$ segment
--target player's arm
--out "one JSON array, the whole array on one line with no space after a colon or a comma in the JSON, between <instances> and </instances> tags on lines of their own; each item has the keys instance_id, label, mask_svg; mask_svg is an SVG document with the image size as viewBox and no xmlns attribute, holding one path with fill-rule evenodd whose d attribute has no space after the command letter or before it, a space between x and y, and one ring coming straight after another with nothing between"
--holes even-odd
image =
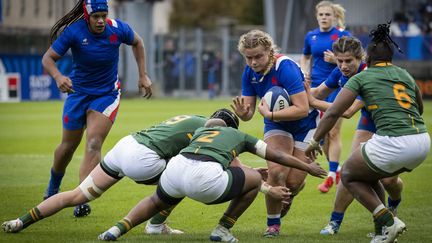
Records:
<instances>
[{"instance_id":1,"label":"player's arm","mask_svg":"<svg viewBox=\"0 0 432 243\"><path fill-rule=\"evenodd\" d=\"M324 83L322 83L319 87L315 88L310 88L310 83L305 81L304 85L309 104L311 106L321 111L326 111L331 104L331 103L322 100L330 94L334 90L330 88Z\"/></svg>"},{"instance_id":2,"label":"player's arm","mask_svg":"<svg viewBox=\"0 0 432 243\"><path fill-rule=\"evenodd\" d=\"M306 81L310 82L311 80L311 73L310 75L311 69L311 64L310 66L311 60L311 55L304 55L304 53L301 57L300 62L300 66L303 73Z\"/></svg>"},{"instance_id":3,"label":"player's arm","mask_svg":"<svg viewBox=\"0 0 432 243\"><path fill-rule=\"evenodd\" d=\"M136 61L138 68L139 75L138 86L140 92L144 92L142 96L149 98L152 96L152 87L151 89L152 82L148 76L146 69L145 49L143 40L135 31L134 34L134 38L132 44L132 51Z\"/></svg>"},{"instance_id":4,"label":"player's arm","mask_svg":"<svg viewBox=\"0 0 432 243\"><path fill-rule=\"evenodd\" d=\"M302 170L307 172L312 175L320 178L324 178L327 174L326 170L320 167L320 165L314 162L308 163L304 162L301 160L293 156L282 151L273 149L269 146L262 140L258 140L255 145L255 154L263 158L285 166L294 168Z\"/></svg>"},{"instance_id":5,"label":"player's arm","mask_svg":"<svg viewBox=\"0 0 432 243\"><path fill-rule=\"evenodd\" d=\"M69 77L63 75L59 70L56 64L56 63L60 58L61 60L61 56L54 51L52 47L50 47L45 53L42 58L42 64L44 68L48 73L56 82L58 89L62 92L74 92L72 88L72 82L69 78Z\"/></svg>"},{"instance_id":6,"label":"player's arm","mask_svg":"<svg viewBox=\"0 0 432 243\"><path fill-rule=\"evenodd\" d=\"M358 111L362 108L364 107L364 102L362 100L356 99L352 105L343 113L342 117L349 119Z\"/></svg>"},{"instance_id":7,"label":"player's arm","mask_svg":"<svg viewBox=\"0 0 432 243\"><path fill-rule=\"evenodd\" d=\"M266 118L270 120L278 120L287 121L298 120L308 116L309 108L308 98L306 92L303 91L293 95L290 98L292 104L288 107L284 109L274 112L270 111L268 104L266 103L264 99L261 100L259 109L261 114Z\"/></svg>"},{"instance_id":8,"label":"player's arm","mask_svg":"<svg viewBox=\"0 0 432 243\"><path fill-rule=\"evenodd\" d=\"M283 186L271 186L265 182L265 180L262 180L261 183L260 192L264 193L262 194L267 194L277 200L282 200L284 201L288 199L291 194L288 188ZM230 167L237 167L256 170L256 171L260 173L263 178L264 179L264 178L262 174L262 168L253 168L242 163L238 157L236 157L230 162Z\"/></svg>"},{"instance_id":9,"label":"player's arm","mask_svg":"<svg viewBox=\"0 0 432 243\"><path fill-rule=\"evenodd\" d=\"M424 114L423 113L424 108L423 106L422 95L418 86L416 85L415 85L416 101L420 115Z\"/></svg>"},{"instance_id":10,"label":"player's arm","mask_svg":"<svg viewBox=\"0 0 432 243\"><path fill-rule=\"evenodd\" d=\"M313 141L319 141L324 138L324 137L333 127L337 121L356 99L356 95L351 89L343 88L336 98L332 105L328 108L323 117L319 123L316 131L313 137Z\"/></svg>"}]
</instances>

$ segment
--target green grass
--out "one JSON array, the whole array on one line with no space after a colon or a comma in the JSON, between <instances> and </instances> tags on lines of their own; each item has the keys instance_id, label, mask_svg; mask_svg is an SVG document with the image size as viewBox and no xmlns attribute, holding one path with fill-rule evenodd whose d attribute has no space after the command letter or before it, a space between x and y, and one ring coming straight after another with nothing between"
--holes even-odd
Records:
<instances>
[{"instance_id":1,"label":"green grass","mask_svg":"<svg viewBox=\"0 0 432 243\"><path fill-rule=\"evenodd\" d=\"M60 141L62 102L36 102L32 103L0 103L0 221L17 218L41 201L48 179L54 149ZM365 234L373 230L371 215L359 203L354 202L347 212L340 233L331 237L321 237L318 231L326 224L332 209L335 192L334 188L327 194L320 194L316 188L320 180L308 176L306 188L297 198L288 216L283 221L281 237L274 239L264 239L260 236L265 229L266 217L264 197L260 194L252 205L238 221L232 232L243 242L365 242L369 241ZM156 187L139 185L125 178L108 191L99 199L91 203L93 211L89 217L77 219L72 216L72 208L68 208L51 217L31 226L19 234L0 233L0 242L97 242L97 235L110 227L121 218L140 200L154 191ZM180 114L195 114L210 115L215 109L229 106L230 100L149 100L140 100L123 100L116 122L103 147L104 154L122 137L129 133L157 123L166 118ZM432 195L430 191L432 167L430 155L425 162L412 173L406 173L402 175L405 185L402 203L399 210L399 216L408 225L408 232L400 237L400 242L431 242L430 224L432 216ZM147 236L143 234L143 225L137 227L121 238L119 242L207 242L209 234L226 208L227 204L206 206L186 198L171 215L170 222L172 226L187 231L183 236ZM72 189L78 185L78 169L82 158L83 144L79 148L69 166L62 185L63 191ZM343 122L343 149L342 160L348 156L352 138L358 117ZM240 129L258 137L262 137L262 119L257 113L251 122L241 124ZM265 161L249 154L244 154L240 156L244 163L254 166L265 166ZM432 102L425 102L425 110L424 118L430 130L432 123ZM325 161L321 156L318 161Z\"/></svg>"}]
</instances>

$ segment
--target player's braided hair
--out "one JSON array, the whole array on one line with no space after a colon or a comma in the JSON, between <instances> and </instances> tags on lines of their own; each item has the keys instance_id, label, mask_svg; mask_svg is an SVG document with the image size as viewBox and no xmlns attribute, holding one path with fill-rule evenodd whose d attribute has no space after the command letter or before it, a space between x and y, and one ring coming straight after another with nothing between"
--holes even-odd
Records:
<instances>
[{"instance_id":1,"label":"player's braided hair","mask_svg":"<svg viewBox=\"0 0 432 243\"><path fill-rule=\"evenodd\" d=\"M367 53L369 61L391 61L393 56L393 50L395 46L399 52L403 53L397 44L390 36L390 26L391 20L387 23L383 24L379 24L375 29L371 30L369 35L372 39L367 48Z\"/></svg>"},{"instance_id":2,"label":"player's braided hair","mask_svg":"<svg viewBox=\"0 0 432 243\"><path fill-rule=\"evenodd\" d=\"M268 64L265 69L262 73L263 75L259 82L263 81L264 76L268 74L273 66L276 60L276 55L279 51L272 38L269 34L263 31L259 30L252 30L247 33L242 35L239 40L238 47L238 51L243 54L244 54L245 49L251 49L260 46L264 47L264 49L270 51Z\"/></svg>"},{"instance_id":3,"label":"player's braided hair","mask_svg":"<svg viewBox=\"0 0 432 243\"><path fill-rule=\"evenodd\" d=\"M217 118L221 119L226 123L227 127L231 127L237 129L238 129L239 124L239 120L237 116L232 112L229 110L225 108L222 108L213 113L210 118Z\"/></svg>"},{"instance_id":4,"label":"player's braided hair","mask_svg":"<svg viewBox=\"0 0 432 243\"><path fill-rule=\"evenodd\" d=\"M64 28L70 25L80 19L84 17L84 15L83 4L84 0L79 0L76 4L71 11L68 12L68 13L55 23L55 25L51 28L50 35L50 42L53 43L62 32L63 32Z\"/></svg>"},{"instance_id":5,"label":"player's braided hair","mask_svg":"<svg viewBox=\"0 0 432 243\"><path fill-rule=\"evenodd\" d=\"M335 54L340 53L350 52L356 59L363 59L364 53L361 42L358 39L354 37L347 36L343 36L334 42L332 46L333 51Z\"/></svg>"}]
</instances>

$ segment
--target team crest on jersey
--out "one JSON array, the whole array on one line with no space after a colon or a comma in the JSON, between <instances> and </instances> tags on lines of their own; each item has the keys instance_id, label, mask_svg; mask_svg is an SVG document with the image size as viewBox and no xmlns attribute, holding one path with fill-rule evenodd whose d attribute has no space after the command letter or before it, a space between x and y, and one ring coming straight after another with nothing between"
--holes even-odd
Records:
<instances>
[{"instance_id":1,"label":"team crest on jersey","mask_svg":"<svg viewBox=\"0 0 432 243\"><path fill-rule=\"evenodd\" d=\"M118 36L115 34L113 34L109 36L109 40L111 44L114 44L118 42Z\"/></svg>"},{"instance_id":2,"label":"team crest on jersey","mask_svg":"<svg viewBox=\"0 0 432 243\"><path fill-rule=\"evenodd\" d=\"M84 38L82 41L82 45L88 45L89 43L87 38Z\"/></svg>"},{"instance_id":3,"label":"team crest on jersey","mask_svg":"<svg viewBox=\"0 0 432 243\"><path fill-rule=\"evenodd\" d=\"M336 33L337 34L332 34L331 36L331 40L336 41L339 37L340 36Z\"/></svg>"}]
</instances>

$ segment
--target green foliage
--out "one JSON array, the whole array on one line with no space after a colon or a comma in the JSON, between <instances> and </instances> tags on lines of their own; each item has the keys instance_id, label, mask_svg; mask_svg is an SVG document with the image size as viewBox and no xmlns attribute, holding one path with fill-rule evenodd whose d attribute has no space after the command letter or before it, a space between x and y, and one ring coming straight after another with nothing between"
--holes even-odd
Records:
<instances>
[{"instance_id":1,"label":"green foliage","mask_svg":"<svg viewBox=\"0 0 432 243\"><path fill-rule=\"evenodd\" d=\"M0 190L1 194L0 221L14 219L22 215L40 202L47 184L54 150L60 140L62 102L26 102L22 103L0 104ZM349 208L339 234L328 237L320 236L319 232L329 218L335 194L334 188L327 194L320 194L316 188L320 180L309 176L304 191L295 199L292 209L283 221L281 237L273 240L263 239L261 235L265 229L266 217L264 197L260 194L252 205L238 221L232 231L242 242L368 242L367 233L373 231L372 219L369 213L356 202ZM136 184L128 179L123 179L97 200L92 202L92 214L85 218L73 218L71 208L65 209L57 214L33 225L17 235L0 232L0 242L97 242L97 236L117 222L142 198L154 192L155 187ZM210 115L216 109L229 106L230 100L144 100L123 100L116 122L103 147L104 154L122 137L136 130L145 128L169 117L180 114L195 114ZM430 188L432 170L431 155L415 172L402 174L405 185L399 216L407 224L408 232L399 238L401 242L430 242L429 226L432 215L432 198ZM119 242L208 242L209 234L218 221L228 204L207 206L186 198L172 214L169 220L173 227L184 230L187 234L178 236L149 236L143 234L143 225L138 226L121 238ZM83 152L83 143L78 149L69 166L62 185L62 191L70 190L78 186L78 170ZM343 147L342 159L347 158L358 117L345 121L342 129ZM262 137L262 119L257 113L252 121L240 124L240 129L258 137ZM254 167L265 166L265 162L257 157L249 154L241 154L241 161ZM428 101L425 105L424 118L430 128L432 124L432 102ZM326 160L321 156L322 165L327 168Z\"/></svg>"},{"instance_id":2,"label":"green foliage","mask_svg":"<svg viewBox=\"0 0 432 243\"><path fill-rule=\"evenodd\" d=\"M218 17L227 17L235 20L238 24L261 25L264 23L263 18L263 7L262 0L238 0L234 1L226 0L172 0L173 8L170 18L170 24L175 30L179 27L192 27L213 28L217 25Z\"/></svg>"}]
</instances>

